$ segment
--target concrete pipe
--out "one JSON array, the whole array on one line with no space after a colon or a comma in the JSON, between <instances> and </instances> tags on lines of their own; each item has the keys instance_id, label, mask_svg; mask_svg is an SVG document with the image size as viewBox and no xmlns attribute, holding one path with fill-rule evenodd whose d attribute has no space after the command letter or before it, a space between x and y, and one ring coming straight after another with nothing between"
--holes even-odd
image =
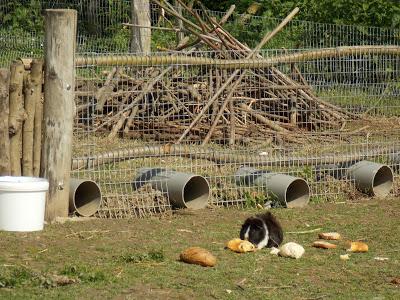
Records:
<instances>
[{"instance_id":1,"label":"concrete pipe","mask_svg":"<svg viewBox=\"0 0 400 300\"><path fill-rule=\"evenodd\" d=\"M144 168L139 170L138 176L133 183L133 187L135 190L147 183L151 183L152 187L155 189L168 193L169 198L173 207L180 208L201 209L206 207L210 194L210 188L207 180L203 177L198 175L157 168Z\"/></svg>"},{"instance_id":2,"label":"concrete pipe","mask_svg":"<svg viewBox=\"0 0 400 300\"><path fill-rule=\"evenodd\" d=\"M241 167L236 174L236 182L238 185L255 186L259 186L265 188L268 194L268 196L289 208L302 207L308 204L310 196L310 190L309 186L305 180L300 178L278 173L274 173L266 171L263 171L247 167Z\"/></svg>"},{"instance_id":3,"label":"concrete pipe","mask_svg":"<svg viewBox=\"0 0 400 300\"><path fill-rule=\"evenodd\" d=\"M90 180L70 178L69 204L69 208L70 212L76 211L80 215L86 217L94 215L98 210L100 206L102 197L100 188L95 182Z\"/></svg>"},{"instance_id":4,"label":"concrete pipe","mask_svg":"<svg viewBox=\"0 0 400 300\"><path fill-rule=\"evenodd\" d=\"M385 165L377 163L363 160L351 166L348 171L348 175L349 179L354 180L356 188L360 191L367 194L372 196L383 197L387 196L390 192L392 188L393 184L393 173L391 168Z\"/></svg>"}]
</instances>

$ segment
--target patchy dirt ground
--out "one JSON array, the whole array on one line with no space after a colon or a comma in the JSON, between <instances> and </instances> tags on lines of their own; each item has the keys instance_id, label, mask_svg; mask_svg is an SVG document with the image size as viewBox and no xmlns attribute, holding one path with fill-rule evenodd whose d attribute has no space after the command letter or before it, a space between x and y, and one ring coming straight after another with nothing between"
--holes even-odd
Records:
<instances>
[{"instance_id":1,"label":"patchy dirt ground","mask_svg":"<svg viewBox=\"0 0 400 300\"><path fill-rule=\"evenodd\" d=\"M270 255L268 250L244 254L236 254L224 249L225 242L238 235L241 223L248 216L259 211L219 208L193 212L182 212L160 218L121 220L96 220L49 225L42 232L30 233L16 233L0 232L0 298L30 299L37 298L56 299L91 298L97 297L113 299L259 299L267 297L277 299L399 299L400 287L394 279L400 278L400 198L381 200L362 200L344 203L313 204L303 209L277 209L273 211L279 218L285 230L285 242L294 241L303 245L306 251L302 259L294 260ZM361 254L351 254L348 261L341 261L338 255L346 253L341 242L339 249L327 250L312 248L311 244L321 231L338 231L348 240L361 239L369 244L370 252ZM208 249L217 257L218 263L213 269L178 262L179 252L190 246L200 246ZM298 233L319 228L320 232ZM377 261L374 257L387 257L386 261Z\"/></svg>"}]
</instances>

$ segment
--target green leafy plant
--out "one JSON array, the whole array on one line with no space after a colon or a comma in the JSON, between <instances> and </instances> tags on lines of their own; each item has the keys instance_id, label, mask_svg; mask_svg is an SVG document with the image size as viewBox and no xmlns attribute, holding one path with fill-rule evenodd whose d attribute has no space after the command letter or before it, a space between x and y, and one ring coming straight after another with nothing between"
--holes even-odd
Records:
<instances>
[{"instance_id":1,"label":"green leafy plant","mask_svg":"<svg viewBox=\"0 0 400 300\"><path fill-rule=\"evenodd\" d=\"M134 264L146 262L155 262L159 263L164 261L165 257L163 251L151 251L147 253L130 253L122 255L120 258L123 262L130 263L134 263Z\"/></svg>"}]
</instances>

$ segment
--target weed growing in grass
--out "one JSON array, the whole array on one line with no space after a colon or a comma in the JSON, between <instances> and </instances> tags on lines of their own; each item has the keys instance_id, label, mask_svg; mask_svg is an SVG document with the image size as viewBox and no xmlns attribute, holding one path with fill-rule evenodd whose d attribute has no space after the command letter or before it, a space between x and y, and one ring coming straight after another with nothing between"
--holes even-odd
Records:
<instances>
[{"instance_id":1,"label":"weed growing in grass","mask_svg":"<svg viewBox=\"0 0 400 300\"><path fill-rule=\"evenodd\" d=\"M123 262L130 263L136 263L151 262L155 262L159 263L164 261L165 257L163 251L151 251L147 253L141 253L125 254L120 257Z\"/></svg>"},{"instance_id":2,"label":"weed growing in grass","mask_svg":"<svg viewBox=\"0 0 400 300\"><path fill-rule=\"evenodd\" d=\"M66 266L59 274L63 275L78 279L80 281L85 283L102 281L106 280L106 277L104 273L100 271L92 271L90 270L86 267L78 267L74 265L69 265L71 266Z\"/></svg>"},{"instance_id":3,"label":"weed growing in grass","mask_svg":"<svg viewBox=\"0 0 400 300\"><path fill-rule=\"evenodd\" d=\"M16 266L14 267L7 267L4 271L4 269L0 271L0 288L14 288L25 285L29 284L35 286L41 285L42 280L42 276L35 273L23 266Z\"/></svg>"}]
</instances>

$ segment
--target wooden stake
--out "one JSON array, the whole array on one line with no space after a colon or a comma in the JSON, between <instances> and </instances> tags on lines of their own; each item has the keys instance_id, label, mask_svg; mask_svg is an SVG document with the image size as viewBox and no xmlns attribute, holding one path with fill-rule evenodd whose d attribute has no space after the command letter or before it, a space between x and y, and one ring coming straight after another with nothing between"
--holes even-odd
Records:
<instances>
[{"instance_id":1,"label":"wooden stake","mask_svg":"<svg viewBox=\"0 0 400 300\"><path fill-rule=\"evenodd\" d=\"M5 69L0 69L0 176L10 175L10 152L9 129L9 122L8 118L9 112L9 86L10 74L9 70Z\"/></svg>"},{"instance_id":2,"label":"wooden stake","mask_svg":"<svg viewBox=\"0 0 400 300\"><path fill-rule=\"evenodd\" d=\"M23 137L22 174L25 176L33 176L33 152L34 122L36 103L38 97L40 100L41 94L42 64L35 60L31 65L31 70L30 74L26 74L24 82L25 109L27 117L24 123L23 132Z\"/></svg>"},{"instance_id":3,"label":"wooden stake","mask_svg":"<svg viewBox=\"0 0 400 300\"><path fill-rule=\"evenodd\" d=\"M45 77L44 94L45 98L44 107L44 139L42 147L42 152L41 175L49 180L49 192L46 207L46 221L53 221L57 216L66 217L68 213L70 172L71 162L73 122L75 79L75 67L74 60L76 35L77 13L75 10L65 9L49 9L45 11Z\"/></svg>"},{"instance_id":4,"label":"wooden stake","mask_svg":"<svg viewBox=\"0 0 400 300\"><path fill-rule=\"evenodd\" d=\"M14 61L11 66L10 88L9 103L10 103L9 110L9 121L10 143L10 159L11 175L16 176L21 176L21 165L22 143L22 124L25 118L25 114L23 106L23 87L24 65L21 61Z\"/></svg>"},{"instance_id":5,"label":"wooden stake","mask_svg":"<svg viewBox=\"0 0 400 300\"><path fill-rule=\"evenodd\" d=\"M38 177L40 174L40 161L41 155L42 133L43 109L43 97L42 92L43 74L43 60L36 60L36 58L33 62L32 67L33 68L42 70L41 72L37 74L39 76L36 78L32 77L33 82L36 85L35 102L34 130L33 161L33 176Z\"/></svg>"}]
</instances>

